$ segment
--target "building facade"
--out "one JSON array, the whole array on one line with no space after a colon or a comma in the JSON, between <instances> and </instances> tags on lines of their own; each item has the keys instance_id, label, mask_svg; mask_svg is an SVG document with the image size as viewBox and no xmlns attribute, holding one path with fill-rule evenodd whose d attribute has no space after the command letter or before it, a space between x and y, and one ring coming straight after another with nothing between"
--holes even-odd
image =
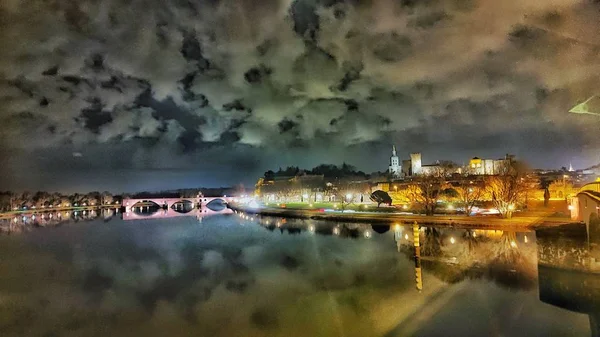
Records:
<instances>
[{"instance_id":1,"label":"building facade","mask_svg":"<svg viewBox=\"0 0 600 337\"><path fill-rule=\"evenodd\" d=\"M506 167L514 160L514 156L507 154L505 158L499 159L483 159L478 157L474 157L470 160L467 172L473 175L495 175L502 174Z\"/></svg>"}]
</instances>

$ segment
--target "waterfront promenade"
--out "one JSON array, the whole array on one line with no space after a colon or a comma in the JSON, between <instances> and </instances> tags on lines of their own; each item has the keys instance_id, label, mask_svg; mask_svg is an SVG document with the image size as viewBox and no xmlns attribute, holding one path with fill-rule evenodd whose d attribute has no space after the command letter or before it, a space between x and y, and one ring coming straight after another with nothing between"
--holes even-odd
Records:
<instances>
[{"instance_id":1,"label":"waterfront promenade","mask_svg":"<svg viewBox=\"0 0 600 337\"><path fill-rule=\"evenodd\" d=\"M318 210L294 209L267 207L254 208L243 205L235 204L229 204L228 207L235 211L266 216L346 222L356 222L385 223L392 224L397 223L402 224L418 222L419 224L444 225L467 228L470 227L484 227L492 229L513 227L524 228L530 228L549 227L572 223L579 223L565 217L554 217L551 212L538 212L524 213L515 215L510 219L502 219L496 216L473 216L469 217L462 215L439 215L429 216L414 214L382 212L344 212L340 211L328 212L322 212Z\"/></svg>"}]
</instances>

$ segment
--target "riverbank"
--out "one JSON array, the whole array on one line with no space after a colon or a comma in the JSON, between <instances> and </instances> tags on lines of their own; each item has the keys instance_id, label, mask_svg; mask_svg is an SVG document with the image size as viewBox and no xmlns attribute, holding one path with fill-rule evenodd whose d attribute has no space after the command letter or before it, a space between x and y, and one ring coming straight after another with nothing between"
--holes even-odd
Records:
<instances>
[{"instance_id":1,"label":"riverbank","mask_svg":"<svg viewBox=\"0 0 600 337\"><path fill-rule=\"evenodd\" d=\"M247 207L242 205L230 204L228 207L234 211L266 216L319 220L345 222L359 222L382 223L392 224L395 223L404 224L417 222L424 225L441 225L465 228L473 227L494 229L499 228L508 228L512 227L521 228L530 228L551 227L578 222L565 217L553 217L551 212L538 212L534 214L520 214L510 219L504 219L494 216L475 216L469 217L462 215L439 215L429 216L414 214L387 213L367 212L359 212L345 213L340 211L336 212L321 212L317 210L272 208L271 207L259 208L255 208Z\"/></svg>"},{"instance_id":2,"label":"riverbank","mask_svg":"<svg viewBox=\"0 0 600 337\"><path fill-rule=\"evenodd\" d=\"M83 211L97 210L106 209L119 209L122 207L119 205L109 205L105 206L98 206L64 207L43 208L37 209L32 209L12 211L0 213L0 219L12 218L17 215L42 214L45 213L60 212Z\"/></svg>"}]
</instances>

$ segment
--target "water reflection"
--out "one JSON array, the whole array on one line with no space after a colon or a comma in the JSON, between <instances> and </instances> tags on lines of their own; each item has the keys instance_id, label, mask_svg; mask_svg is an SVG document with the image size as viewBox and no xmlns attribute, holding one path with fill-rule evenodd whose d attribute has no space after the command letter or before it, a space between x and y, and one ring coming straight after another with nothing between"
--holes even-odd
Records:
<instances>
[{"instance_id":1,"label":"water reflection","mask_svg":"<svg viewBox=\"0 0 600 337\"><path fill-rule=\"evenodd\" d=\"M503 287L511 288L530 289L535 286L536 272L536 245L531 241L535 236L533 232L523 232L477 229L462 229L427 227L414 226L397 226L394 237L398 251L410 258L418 259L416 265L421 267L443 281L449 283L457 283L467 279L488 279Z\"/></svg>"},{"instance_id":2,"label":"water reflection","mask_svg":"<svg viewBox=\"0 0 600 337\"><path fill-rule=\"evenodd\" d=\"M82 221L89 221L101 218L105 221L109 221L114 218L118 218L124 220L137 220L160 219L179 217L195 217L199 222L205 217L220 214L232 214L231 210L226 208L219 211L215 211L207 207L195 208L189 209L189 206L174 207L170 209L165 209L156 205L138 205L131 208L131 211L123 212L118 208L95 209L47 212L32 214L23 214L17 215L11 218L4 218L0 219L0 234L17 234L31 231L36 228L45 227L57 227L63 224L70 223L76 223Z\"/></svg>"},{"instance_id":3,"label":"water reflection","mask_svg":"<svg viewBox=\"0 0 600 337\"><path fill-rule=\"evenodd\" d=\"M282 234L298 234L303 232L307 232L319 235L331 236L335 236L343 238L355 238L353 239L363 238L368 239L372 237L373 231L382 234L389 230L389 226L383 226L377 225L373 226L367 223L344 223L340 222L332 223L298 219L293 220L289 220L285 218L267 217L254 217L243 214L238 215L243 219L255 222L270 231L277 231ZM382 227L388 228L382 231Z\"/></svg>"},{"instance_id":4,"label":"water reflection","mask_svg":"<svg viewBox=\"0 0 600 337\"><path fill-rule=\"evenodd\" d=\"M600 238L596 227L570 226L537 231L538 239L538 263L539 297L541 301L570 311L586 314L589 318L591 336L600 336L600 263L598 263Z\"/></svg>"},{"instance_id":5,"label":"water reflection","mask_svg":"<svg viewBox=\"0 0 600 337\"><path fill-rule=\"evenodd\" d=\"M95 335L100 331L109 336L186 336L190 335L207 336L480 336L576 336L589 335L590 321L595 334L600 284L593 273L598 272L595 257L597 243L584 227L570 229L560 228L553 232L505 230L465 229L404 224L336 223L268 217L240 213L233 216L207 216L209 209L196 209L184 214L163 208L153 213L143 209L123 214L113 211L71 214L64 222L81 221L76 225L58 227L52 230L36 231L33 223L57 223L56 215L16 220L29 229L26 235L0 237L0 255L13 257L0 263L0 273L12 276L0 280L0 335L6 336Z\"/></svg>"}]
</instances>

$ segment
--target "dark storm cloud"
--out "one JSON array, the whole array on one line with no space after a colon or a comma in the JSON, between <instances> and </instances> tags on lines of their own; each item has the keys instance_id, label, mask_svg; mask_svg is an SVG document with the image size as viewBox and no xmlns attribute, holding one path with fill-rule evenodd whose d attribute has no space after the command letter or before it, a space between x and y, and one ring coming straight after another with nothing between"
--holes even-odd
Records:
<instances>
[{"instance_id":1,"label":"dark storm cloud","mask_svg":"<svg viewBox=\"0 0 600 337\"><path fill-rule=\"evenodd\" d=\"M494 156L510 151L531 159L534 165L549 166L556 160L590 164L598 159L587 156L600 146L597 135L599 122L591 116L567 115L569 107L595 93L600 84L600 39L596 33L600 15L597 3L568 0L537 2L476 0L439 2L403 1L348 1L298 0L185 2L135 1L26 2L10 0L0 3L0 120L6 165L2 169L8 178L25 175L17 169L26 167L28 175L42 174L42 164L64 172L81 168L141 170L179 169L220 171L223 184L239 178L228 165L241 161L249 178L264 169L288 164L305 165L346 160L366 170L384 170L387 153L378 154L395 142L403 152L422 151L460 161L473 155ZM82 152L79 163L60 160L59 153ZM580 149L578 153L560 156L560 151ZM545 150L551 158L540 158ZM12 178L15 186L24 183Z\"/></svg>"}]
</instances>

